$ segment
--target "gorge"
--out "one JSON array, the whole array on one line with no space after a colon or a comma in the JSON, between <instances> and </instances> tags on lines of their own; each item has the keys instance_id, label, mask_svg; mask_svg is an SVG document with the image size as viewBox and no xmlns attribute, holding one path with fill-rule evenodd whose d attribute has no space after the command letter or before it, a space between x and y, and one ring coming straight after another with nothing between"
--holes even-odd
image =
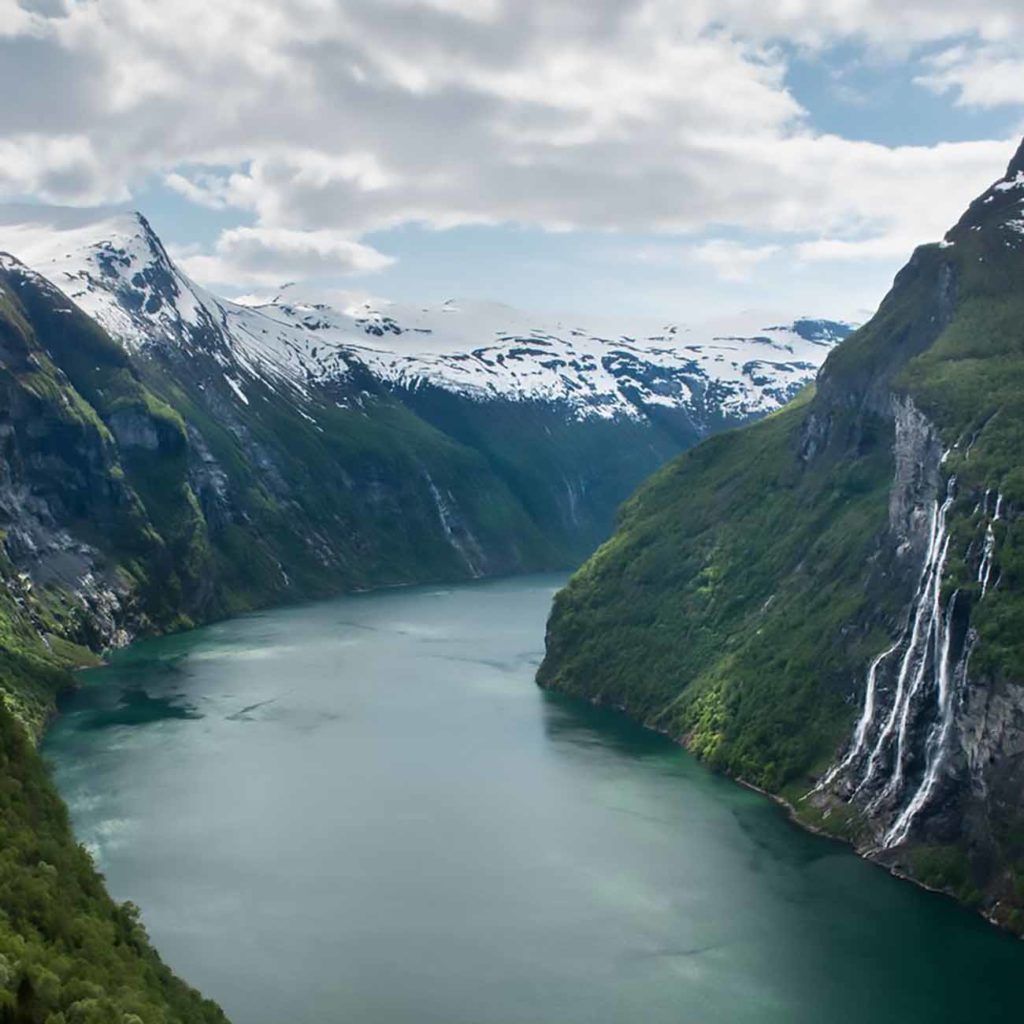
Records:
<instances>
[{"instance_id":1,"label":"gorge","mask_svg":"<svg viewBox=\"0 0 1024 1024\"><path fill-rule=\"evenodd\" d=\"M1024 0L796 0L758 5L741 0L0 0L0 1024L1006 1024L1021 1017L1024 921Z\"/></svg>"},{"instance_id":2,"label":"gorge","mask_svg":"<svg viewBox=\"0 0 1024 1024\"><path fill-rule=\"evenodd\" d=\"M29 223L6 224L44 274L11 255L0 256L0 527L0 661L3 792L0 946L0 1020L21 1024L64 1018L78 1023L222 1021L221 1011L171 975L150 944L137 906L111 902L90 858L75 842L65 811L33 747L53 715L56 695L71 685L70 669L90 664L136 637L172 633L269 605L419 581L448 581L573 566L608 532L615 506L646 473L701 437L776 408L802 386L850 326L825 320L760 318L692 329L670 323L627 335L597 333L562 324L537 329L507 307L454 305L391 314L279 303L250 308L218 299L182 275L144 219L130 214L94 223L73 212L31 210Z\"/></svg>"}]
</instances>

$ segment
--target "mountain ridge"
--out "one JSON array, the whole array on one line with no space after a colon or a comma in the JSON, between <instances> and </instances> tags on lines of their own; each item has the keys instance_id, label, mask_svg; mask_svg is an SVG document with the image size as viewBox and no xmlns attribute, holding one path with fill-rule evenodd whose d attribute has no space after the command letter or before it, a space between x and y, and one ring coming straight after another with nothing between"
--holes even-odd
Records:
<instances>
[{"instance_id":1,"label":"mountain ridge","mask_svg":"<svg viewBox=\"0 0 1024 1024\"><path fill-rule=\"evenodd\" d=\"M563 318L550 325L501 304L445 302L436 307L397 306L340 311L319 303L275 302L247 306L216 297L180 272L143 215L125 215L48 236L45 221L33 230L10 224L33 254L27 262L53 282L132 352L171 338L188 347L202 331L221 333L221 343L249 373L265 373L299 388L339 382L353 361L382 381L400 387L426 382L471 396L565 402L577 416L639 416L644 403L688 409L698 432L712 428L700 403L701 393L712 389L720 393L717 419L743 418L769 411L791 397L816 370L826 349L848 333L850 325L803 316L787 326L753 315L704 327L666 323L652 335L650 325L618 324L618 331L596 332ZM523 359L523 347L547 348ZM647 386L651 368L657 371L654 388ZM630 375L633 365L648 372Z\"/></svg>"},{"instance_id":2,"label":"mountain ridge","mask_svg":"<svg viewBox=\"0 0 1024 1024\"><path fill-rule=\"evenodd\" d=\"M1019 510L1024 507L1021 386L1024 381L1024 237L1018 224L1024 204L1020 151L1004 176L976 200L942 242L917 248L873 319L829 355L813 390L763 422L705 441L662 470L626 504L619 530L572 579L554 603L540 684L617 706L676 737L712 765L784 798L803 822L847 839L862 853L924 884L950 892L1005 926L1024 933L1020 793L1024 698Z\"/></svg>"}]
</instances>

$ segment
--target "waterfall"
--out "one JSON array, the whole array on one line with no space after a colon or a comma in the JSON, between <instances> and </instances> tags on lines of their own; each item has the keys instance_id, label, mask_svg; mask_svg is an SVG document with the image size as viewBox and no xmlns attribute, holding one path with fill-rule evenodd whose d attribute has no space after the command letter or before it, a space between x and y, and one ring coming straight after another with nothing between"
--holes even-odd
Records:
<instances>
[{"instance_id":1,"label":"waterfall","mask_svg":"<svg viewBox=\"0 0 1024 1024\"><path fill-rule=\"evenodd\" d=\"M895 643L874 658L869 667L866 683L864 704L860 718L855 728L854 736L849 749L843 759L835 764L818 783L812 792L820 791L826 788L848 768L865 750L869 731L873 723L876 703L877 676L879 668L884 661L897 650L903 640L901 636Z\"/></svg>"},{"instance_id":2,"label":"waterfall","mask_svg":"<svg viewBox=\"0 0 1024 1024\"><path fill-rule=\"evenodd\" d=\"M949 536L944 539L940 557L932 576L927 613L927 625L923 633L923 643L919 652L912 647L908 648L906 658L916 660L912 681L900 708L893 770L887 783L873 803L876 806L899 792L903 785L907 754L908 732L917 697L924 686L930 664L932 671L932 678L941 692L947 668L950 643L949 625L956 594L951 598L944 616L940 606L942 575L948 554Z\"/></svg>"},{"instance_id":3,"label":"waterfall","mask_svg":"<svg viewBox=\"0 0 1024 1024\"><path fill-rule=\"evenodd\" d=\"M929 645L938 615L942 574L948 553L949 541L945 519L955 498L956 478L950 477L944 502L940 506L936 500L931 516L928 547L922 568L912 610L909 638L906 628L897 641L896 648L905 647L898 671L896 689L892 706L870 753L866 770L855 790L854 796L873 781L894 734L899 726L898 765L896 769L901 775L907 723L912 701L923 681L928 661Z\"/></svg>"},{"instance_id":4,"label":"waterfall","mask_svg":"<svg viewBox=\"0 0 1024 1024\"><path fill-rule=\"evenodd\" d=\"M947 756L957 707L966 683L968 662L976 639L970 630L955 665L951 665L955 616L961 592L955 591L943 606L942 584L951 544L947 520L958 491L956 477L949 477L943 502L935 501L930 514L927 548L906 622L895 641L872 660L868 669L863 707L846 753L825 775L815 790L822 790L841 777L853 773L853 798L862 792L874 793L866 807L867 814L895 805L894 816L882 839L883 849L904 843L915 818L934 796ZM933 717L924 746L924 766L920 782L906 798L915 722L926 700L934 699ZM888 661L899 655L890 707L884 715L879 678ZM986 545L987 563L979 577L985 587L991 570L992 553ZM883 786L875 792L884 765L891 761L891 773ZM996 504L996 518L1002 513L1001 495Z\"/></svg>"},{"instance_id":5,"label":"waterfall","mask_svg":"<svg viewBox=\"0 0 1024 1024\"><path fill-rule=\"evenodd\" d=\"M993 564L996 540L993 524L1001 518L1003 499L1003 495L998 492L996 502L994 516L987 526L982 557L979 566L977 580L981 585L981 598L985 597L989 586ZM987 516L988 510L988 496L990 492L986 491L983 510Z\"/></svg>"},{"instance_id":6,"label":"waterfall","mask_svg":"<svg viewBox=\"0 0 1024 1024\"><path fill-rule=\"evenodd\" d=\"M971 655L978 641L976 630L968 627L961 643L954 644L957 623L964 620L957 612L968 596L956 589L943 605L942 586L951 544L947 520L957 494L957 478L952 475L947 481L944 499L931 504L927 548L908 615L895 641L872 660L868 668L862 709L846 752L822 777L811 793L822 791L844 779L853 801L862 793L861 803L868 818L878 813L887 824L881 840L882 850L905 843L916 818L936 796L949 757L956 724L956 714L963 701ZM976 578L982 600L992 587L997 541L994 525L1005 516L1004 495L993 488L987 491L972 513L987 521ZM927 725L923 746L914 737ZM895 680L891 690L884 685L886 677Z\"/></svg>"},{"instance_id":7,"label":"waterfall","mask_svg":"<svg viewBox=\"0 0 1024 1024\"><path fill-rule=\"evenodd\" d=\"M423 475L436 509L439 522L448 543L461 557L473 578L480 578L483 574L482 566L485 561L485 555L481 547L469 529L461 523L453 497L450 491L444 496L433 480L429 472L424 468Z\"/></svg>"},{"instance_id":8,"label":"waterfall","mask_svg":"<svg viewBox=\"0 0 1024 1024\"><path fill-rule=\"evenodd\" d=\"M972 631L965 640L964 649L950 680L947 660L941 667L938 701L939 715L929 734L926 746L926 767L921 784L883 839L883 848L896 846L905 841L915 817L931 798L947 754L949 737L954 723L955 712L966 683L968 662L977 636ZM946 653L948 657L949 633L949 621L946 626ZM950 603L950 618L957 594L953 594Z\"/></svg>"}]
</instances>

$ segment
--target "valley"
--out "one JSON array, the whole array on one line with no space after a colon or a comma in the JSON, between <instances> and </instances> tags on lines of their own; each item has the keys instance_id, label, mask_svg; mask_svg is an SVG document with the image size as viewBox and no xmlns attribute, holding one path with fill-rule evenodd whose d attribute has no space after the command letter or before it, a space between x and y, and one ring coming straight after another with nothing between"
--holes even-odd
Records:
<instances>
[{"instance_id":1,"label":"valley","mask_svg":"<svg viewBox=\"0 0 1024 1024\"><path fill-rule=\"evenodd\" d=\"M246 616L181 635L141 641L113 656L109 667L85 672L43 747L80 839L94 855L115 897L136 902L163 957L238 1022L311 1024L329 1020L504 1024L553 1019L574 1024L612 1024L626 1019L672 1024L684 1013L708 1024L857 1024L866 1019L883 1024L999 1024L1017 1008L1024 948L950 901L896 881L836 843L801 831L770 801L710 772L677 745L613 712L539 690L533 683L550 599L565 577L548 575L375 592Z\"/></svg>"},{"instance_id":2,"label":"valley","mask_svg":"<svg viewBox=\"0 0 1024 1024\"><path fill-rule=\"evenodd\" d=\"M537 0L0 0L0 1024L1004 1024L1020 1017L1024 918L1024 8L1020 0L789 0L785 3Z\"/></svg>"}]
</instances>

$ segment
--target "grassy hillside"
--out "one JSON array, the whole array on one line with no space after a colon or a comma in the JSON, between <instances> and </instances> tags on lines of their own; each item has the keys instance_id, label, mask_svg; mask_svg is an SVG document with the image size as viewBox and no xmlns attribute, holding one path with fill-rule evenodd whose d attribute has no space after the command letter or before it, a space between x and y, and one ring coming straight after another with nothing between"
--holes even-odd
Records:
<instances>
[{"instance_id":1,"label":"grassy hillside","mask_svg":"<svg viewBox=\"0 0 1024 1024\"><path fill-rule=\"evenodd\" d=\"M484 409L467 400L388 388L355 372L328 394L247 378L244 402L225 377L220 338L188 347L166 345L131 356L55 288L7 256L0 261L0 729L6 832L0 869L0 1015L0 1020L61 1022L103 1020L199 1020L216 1015L161 968L132 913L111 904L87 856L76 847L64 813L33 748L73 667L94 662L101 651L134 635L172 630L271 603L393 583L456 579L572 565L608 531L611 510L623 493L691 437L676 438L669 429L601 423L592 429L557 409L496 402Z\"/></svg>"},{"instance_id":2,"label":"grassy hillside","mask_svg":"<svg viewBox=\"0 0 1024 1024\"><path fill-rule=\"evenodd\" d=\"M968 686L960 697L963 746L952 754L934 806L921 815L899 866L943 887L1018 906L1017 863L1024 863L1024 808L1017 782L1016 728L1003 707L1024 707L1024 501L1024 239L1017 216L1022 191L1013 183L1024 162L1019 154L1005 181L979 199L941 245L922 247L901 274L873 320L831 353L815 390L762 423L706 441L655 475L624 507L617 533L575 574L554 602L539 683L617 707L682 739L710 764L793 800L807 818L867 845L882 812L840 793L827 804L800 800L845 745L860 711L869 662L901 635L927 543L927 516L936 488L956 494L948 515L950 541L938 598L961 649L971 636ZM924 415L920 453L898 465L893 456L895 410L910 407ZM913 717L908 773L921 777L930 727L923 717L927 683ZM983 554L989 527L993 538L992 586L982 601ZM899 501L909 494L914 530L904 531Z\"/></svg>"},{"instance_id":3,"label":"grassy hillside","mask_svg":"<svg viewBox=\"0 0 1024 1024\"><path fill-rule=\"evenodd\" d=\"M821 457L805 468L795 456L801 428L812 399L810 393L759 425L709 440L660 472L624 507L618 531L575 575L554 601L541 683L622 708L657 727L687 738L692 749L710 762L766 788L777 788L832 750L849 716L842 699L849 662L867 658L879 638L869 633L844 636L844 625L864 614L873 598L860 583L864 567L875 552L886 521L886 500L891 473L888 432L880 420L865 431L865 445L855 458Z\"/></svg>"},{"instance_id":4,"label":"grassy hillside","mask_svg":"<svg viewBox=\"0 0 1024 1024\"><path fill-rule=\"evenodd\" d=\"M221 1011L175 978L150 946L135 909L112 902L89 856L75 843L65 810L34 747L58 689L70 682L68 667L96 660L92 650L110 640L111 609L136 599L150 606L133 614L173 625L196 585L206 551L180 464L170 458L165 474L148 489L139 467L121 462L115 433L133 417L137 431L151 432L161 446L181 449L185 430L177 416L147 393L126 364L122 353L88 322L66 325L51 322L57 307L0 274L0 505L3 551L0 555L0 888L0 1021L16 1024L104 1024L108 1022L162 1024L225 1020ZM68 373L54 361L63 357Z\"/></svg>"},{"instance_id":5,"label":"grassy hillside","mask_svg":"<svg viewBox=\"0 0 1024 1024\"><path fill-rule=\"evenodd\" d=\"M195 1024L226 1021L220 1009L173 976L150 945L135 908L129 904L117 905L109 898L88 854L75 843L64 807L26 733L6 709L0 708L0 919L0 1021L21 1024Z\"/></svg>"}]
</instances>

